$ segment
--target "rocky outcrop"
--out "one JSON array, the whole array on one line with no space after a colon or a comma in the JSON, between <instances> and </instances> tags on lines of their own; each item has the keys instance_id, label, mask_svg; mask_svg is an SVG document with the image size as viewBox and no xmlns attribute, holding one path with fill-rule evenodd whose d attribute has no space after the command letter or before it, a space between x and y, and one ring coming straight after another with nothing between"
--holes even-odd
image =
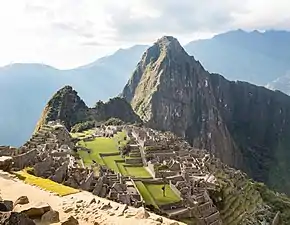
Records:
<instances>
[{"instance_id":1,"label":"rocky outcrop","mask_svg":"<svg viewBox=\"0 0 290 225\"><path fill-rule=\"evenodd\" d=\"M0 170L6 171L10 171L10 170L12 166L13 158L8 156L1 156L0 159Z\"/></svg>"},{"instance_id":2,"label":"rocky outcrop","mask_svg":"<svg viewBox=\"0 0 290 225\"><path fill-rule=\"evenodd\" d=\"M256 180L264 182L277 190L289 193L290 181L289 173L290 165L288 161L290 143L286 137L290 130L290 97L279 92L275 92L243 82L231 82L216 74L211 74L205 70L201 64L192 57L188 55L175 38L171 37L163 37L145 52L135 71L122 92L122 96L130 103L137 114L146 122L147 126L160 130L171 131L189 141L194 147L206 149L229 165L243 170Z\"/></svg>"},{"instance_id":3,"label":"rocky outcrop","mask_svg":"<svg viewBox=\"0 0 290 225\"><path fill-rule=\"evenodd\" d=\"M63 121L65 126L69 129L75 124L83 121L87 114L88 108L78 95L76 91L69 86L65 86L65 87L59 90L50 100L46 106L36 127L36 131L39 130L42 125L47 123L50 121L60 120Z\"/></svg>"},{"instance_id":4,"label":"rocky outcrop","mask_svg":"<svg viewBox=\"0 0 290 225\"><path fill-rule=\"evenodd\" d=\"M38 131L42 126L50 121L61 121L69 131L74 125L88 121L105 121L111 118L117 118L125 122L129 123L142 122L138 116L132 109L129 103L124 99L119 97L113 98L106 102L99 101L94 108L88 108L85 104L83 100L79 97L77 93L71 86L66 86L59 90L50 100L46 106L42 114L40 119L37 124L35 131Z\"/></svg>"},{"instance_id":5,"label":"rocky outcrop","mask_svg":"<svg viewBox=\"0 0 290 225\"><path fill-rule=\"evenodd\" d=\"M105 121L109 119L110 118L117 118L127 123L133 123L137 122L137 123L141 122L140 118L139 117L132 109L131 105L124 99L120 97L114 97L116 98L109 99L109 101L105 103L101 101L97 102L95 106L92 110L92 114L93 114L95 119L101 121Z\"/></svg>"}]
</instances>

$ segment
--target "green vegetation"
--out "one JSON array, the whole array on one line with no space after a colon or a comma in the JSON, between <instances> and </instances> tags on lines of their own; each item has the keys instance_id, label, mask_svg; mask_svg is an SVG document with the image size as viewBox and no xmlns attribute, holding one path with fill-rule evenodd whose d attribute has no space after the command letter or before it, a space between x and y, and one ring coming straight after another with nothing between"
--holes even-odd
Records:
<instances>
[{"instance_id":1,"label":"green vegetation","mask_svg":"<svg viewBox=\"0 0 290 225\"><path fill-rule=\"evenodd\" d=\"M153 197L149 191L148 191L146 187L143 183L144 182L138 181L136 181L135 184L143 198L147 205L152 205L156 208L158 208L158 206L155 201Z\"/></svg>"},{"instance_id":2,"label":"green vegetation","mask_svg":"<svg viewBox=\"0 0 290 225\"><path fill-rule=\"evenodd\" d=\"M91 141L86 141L82 140L77 143L82 146L90 150L88 151L82 150L78 152L80 157L83 159L85 165L89 166L93 164L93 160L101 165L105 165L115 171L120 173L125 176L130 176L138 178L151 178L150 173L142 166L138 166L125 163L125 158L122 157L118 148L121 148L126 146L129 140L128 139L125 132L119 132L112 138L99 137ZM166 189L164 197L162 189L163 184L145 184L141 182L136 182L136 185L147 205L153 205L157 210L160 205L181 201L180 199L171 189L169 185L164 186ZM80 134L85 135L85 132Z\"/></svg>"},{"instance_id":3,"label":"green vegetation","mask_svg":"<svg viewBox=\"0 0 290 225\"><path fill-rule=\"evenodd\" d=\"M90 129L94 128L96 124L96 121L87 121L85 122L79 123L73 126L71 130L71 132L76 133L76 132L80 132Z\"/></svg>"},{"instance_id":4,"label":"green vegetation","mask_svg":"<svg viewBox=\"0 0 290 225\"><path fill-rule=\"evenodd\" d=\"M102 165L105 165L101 156L99 155L102 153L114 153L118 154L117 144L113 139L102 137L98 137L100 138L96 138L92 141L85 141L81 140L78 145L80 145L87 148L91 150L90 153L89 153L85 151L79 151L80 156L83 160L85 164L85 165L89 165L93 163L93 160Z\"/></svg>"},{"instance_id":5,"label":"green vegetation","mask_svg":"<svg viewBox=\"0 0 290 225\"><path fill-rule=\"evenodd\" d=\"M255 183L255 188L258 190L262 197L263 201L273 208L273 210L275 213L279 211L281 212L280 217L283 222L283 224L290 224L290 199L285 195L277 193L269 189L268 189L266 185L262 183Z\"/></svg>"},{"instance_id":6,"label":"green vegetation","mask_svg":"<svg viewBox=\"0 0 290 225\"><path fill-rule=\"evenodd\" d=\"M148 178L152 177L144 167L131 167L125 163L125 159L121 157L118 147L123 147L127 145L128 140L125 132L119 132L112 138L99 137L92 141L82 141L84 140L79 141L79 145L90 149L90 152L82 150L78 151L80 157L82 158L85 165L89 166L93 164L93 160L101 165L105 165L107 166L116 172L118 172L126 176L132 176L142 178ZM115 154L108 156L103 154ZM79 133L83 135L86 133Z\"/></svg>"},{"instance_id":7,"label":"green vegetation","mask_svg":"<svg viewBox=\"0 0 290 225\"><path fill-rule=\"evenodd\" d=\"M93 129L89 129L91 130L88 130L81 132L70 133L72 137L73 138L77 138L82 139L88 137L88 136L93 134L94 130Z\"/></svg>"},{"instance_id":8,"label":"green vegetation","mask_svg":"<svg viewBox=\"0 0 290 225\"><path fill-rule=\"evenodd\" d=\"M109 118L105 123L104 121L104 125L108 126L111 125L117 126L122 125L126 124L125 123L125 122L118 118L110 117L112 118Z\"/></svg>"},{"instance_id":9,"label":"green vegetation","mask_svg":"<svg viewBox=\"0 0 290 225\"><path fill-rule=\"evenodd\" d=\"M176 195L172 190L168 184L165 185L165 196L163 196L163 192L162 190L163 184L155 184L147 183L139 181L136 181L135 184L147 205L152 205L156 208L158 208L158 206L175 202L179 202L180 200L179 196Z\"/></svg>"},{"instance_id":10,"label":"green vegetation","mask_svg":"<svg viewBox=\"0 0 290 225\"><path fill-rule=\"evenodd\" d=\"M169 185L166 184L165 187L165 197L163 196L163 192L162 190L163 184L146 184L145 182L144 186L145 185L147 189L153 197L157 205L161 205L175 202L179 202L180 200L179 196L176 195L172 190Z\"/></svg>"},{"instance_id":11,"label":"green vegetation","mask_svg":"<svg viewBox=\"0 0 290 225\"><path fill-rule=\"evenodd\" d=\"M15 172L16 176L23 181L28 184L37 186L45 190L52 192L61 196L65 196L71 194L77 193L80 191L79 190L54 182L48 179L46 179L39 177L34 176L28 173L28 171L24 170L23 171Z\"/></svg>"},{"instance_id":12,"label":"green vegetation","mask_svg":"<svg viewBox=\"0 0 290 225\"><path fill-rule=\"evenodd\" d=\"M151 178L151 176L147 170L143 167L138 167L124 166L128 175L140 178Z\"/></svg>"}]
</instances>

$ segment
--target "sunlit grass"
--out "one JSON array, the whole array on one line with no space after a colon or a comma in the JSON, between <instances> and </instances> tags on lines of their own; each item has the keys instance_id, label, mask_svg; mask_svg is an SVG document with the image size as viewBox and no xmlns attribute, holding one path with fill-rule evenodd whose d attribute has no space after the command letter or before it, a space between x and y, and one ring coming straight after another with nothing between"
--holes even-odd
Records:
<instances>
[{"instance_id":1,"label":"sunlit grass","mask_svg":"<svg viewBox=\"0 0 290 225\"><path fill-rule=\"evenodd\" d=\"M157 205L161 205L171 203L178 202L180 201L180 197L175 194L167 183L165 186L165 196L163 196L163 192L162 190L163 184L147 184L145 183L144 185L153 197Z\"/></svg>"},{"instance_id":2,"label":"sunlit grass","mask_svg":"<svg viewBox=\"0 0 290 225\"><path fill-rule=\"evenodd\" d=\"M44 190L52 192L59 195L60 196L65 196L71 194L77 193L80 191L79 190L60 184L50 180L39 177L34 176L28 173L24 170L23 171L15 172L16 176L20 179L24 181L26 183L32 185L34 185Z\"/></svg>"}]
</instances>

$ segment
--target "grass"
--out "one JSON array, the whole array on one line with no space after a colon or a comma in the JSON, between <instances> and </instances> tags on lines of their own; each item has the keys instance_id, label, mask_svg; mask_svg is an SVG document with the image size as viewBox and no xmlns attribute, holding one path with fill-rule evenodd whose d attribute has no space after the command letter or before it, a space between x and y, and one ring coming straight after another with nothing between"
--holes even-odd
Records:
<instances>
[{"instance_id":1,"label":"grass","mask_svg":"<svg viewBox=\"0 0 290 225\"><path fill-rule=\"evenodd\" d=\"M18 178L22 180L26 183L32 185L38 186L38 187L47 191L49 191L59 195L60 196L64 196L76 193L80 192L79 191L79 190L60 184L55 182L48 179L40 178L42 177L37 177L27 173L25 170L23 170L15 173Z\"/></svg>"},{"instance_id":2,"label":"grass","mask_svg":"<svg viewBox=\"0 0 290 225\"><path fill-rule=\"evenodd\" d=\"M115 155L117 156L109 156L103 157L103 160L106 166L110 168L116 172L120 172L121 174L121 172L116 162L114 161L119 160L125 160L119 155Z\"/></svg>"},{"instance_id":3,"label":"grass","mask_svg":"<svg viewBox=\"0 0 290 225\"><path fill-rule=\"evenodd\" d=\"M104 165L103 159L100 157L100 153L118 153L117 145L114 139L107 138L103 137L99 137L97 138L96 138L92 141L86 141L86 142L82 140L78 143L82 146L87 148L91 150L91 152L89 153L85 151L79 151L80 156L83 160L86 166L90 165L94 162L91 160L94 160L101 165Z\"/></svg>"},{"instance_id":4,"label":"grass","mask_svg":"<svg viewBox=\"0 0 290 225\"><path fill-rule=\"evenodd\" d=\"M127 144L128 140L125 140L126 134L125 132L120 132L112 138L99 137L92 141L85 142L82 140L78 143L92 151L89 153L85 151L79 151L79 155L83 160L86 166L91 165L93 159L101 165L105 165L115 171L120 173L125 176L130 176L138 178L151 178L150 174L144 167L138 166L133 167L126 164L124 158L121 157L118 147ZM162 189L163 185L161 184L148 184L140 182L136 182L136 185L143 198L148 205L152 205L158 209L158 205L162 205L170 203L179 202L180 198L172 191L169 185L165 185L166 191L165 190L166 195L164 198ZM107 156L100 156L101 153L115 153L119 155ZM118 141L120 143L118 146Z\"/></svg>"},{"instance_id":5,"label":"grass","mask_svg":"<svg viewBox=\"0 0 290 225\"><path fill-rule=\"evenodd\" d=\"M89 129L91 130L88 130L81 132L70 133L73 138L77 138L82 139L88 136L93 134L94 133L94 129Z\"/></svg>"},{"instance_id":6,"label":"grass","mask_svg":"<svg viewBox=\"0 0 290 225\"><path fill-rule=\"evenodd\" d=\"M146 183L144 184L148 191L153 197L157 205L162 205L170 203L179 202L180 200L179 196L176 195L172 190L169 185L166 184L165 187L165 197L163 196L163 192L162 190L163 184L146 184Z\"/></svg>"},{"instance_id":7,"label":"grass","mask_svg":"<svg viewBox=\"0 0 290 225\"><path fill-rule=\"evenodd\" d=\"M180 201L179 195L178 197L172 190L169 185L165 184L165 197L163 196L163 192L161 188L163 187L163 184L153 184L145 183L140 181L136 181L135 183L146 204L148 205L152 205L156 208L158 208L158 206L176 202Z\"/></svg>"},{"instance_id":8,"label":"grass","mask_svg":"<svg viewBox=\"0 0 290 225\"><path fill-rule=\"evenodd\" d=\"M126 165L124 166L126 170L128 175L135 177L142 178L150 178L152 177L148 171L143 167L136 167L126 166Z\"/></svg>"},{"instance_id":9,"label":"grass","mask_svg":"<svg viewBox=\"0 0 290 225\"><path fill-rule=\"evenodd\" d=\"M152 205L156 208L158 208L158 206L155 201L153 197L147 189L145 185L140 181L136 181L135 184L139 191L142 196L143 199L147 205Z\"/></svg>"}]
</instances>

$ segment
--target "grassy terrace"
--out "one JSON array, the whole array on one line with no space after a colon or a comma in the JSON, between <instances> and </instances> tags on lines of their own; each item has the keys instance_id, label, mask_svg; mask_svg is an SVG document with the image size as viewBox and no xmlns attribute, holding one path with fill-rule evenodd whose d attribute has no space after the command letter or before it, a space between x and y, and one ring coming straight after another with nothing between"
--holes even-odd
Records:
<instances>
[{"instance_id":1,"label":"grassy terrace","mask_svg":"<svg viewBox=\"0 0 290 225\"><path fill-rule=\"evenodd\" d=\"M77 193L80 191L79 190L60 184L55 182L48 179L40 178L42 177L37 177L27 173L25 170L23 170L15 173L18 178L22 180L26 183L32 185L34 185L40 188L54 193L59 195L60 196L65 196L71 194Z\"/></svg>"},{"instance_id":2,"label":"grassy terrace","mask_svg":"<svg viewBox=\"0 0 290 225\"><path fill-rule=\"evenodd\" d=\"M146 203L146 204L155 206L157 208L159 206L180 201L180 199L172 190L169 185L165 185L165 196L163 196L163 192L161 188L163 187L163 184L154 184L144 183L140 181L135 182L135 183L142 196Z\"/></svg>"},{"instance_id":3,"label":"grassy terrace","mask_svg":"<svg viewBox=\"0 0 290 225\"><path fill-rule=\"evenodd\" d=\"M82 139L78 144L91 150L90 154L86 151L79 151L79 156L83 159L85 166L89 166L95 161L101 165L105 165L110 168L117 172L121 173L123 175L128 176L132 176L142 178L150 178L151 176L147 170L143 167L129 167L125 162L124 158L122 158L118 149L119 145L121 147L127 144L127 140L125 140L126 135L125 132L120 132L112 138L100 137L96 138L92 141L83 141ZM111 156L105 156L102 154L116 154Z\"/></svg>"},{"instance_id":4,"label":"grassy terrace","mask_svg":"<svg viewBox=\"0 0 290 225\"><path fill-rule=\"evenodd\" d=\"M131 176L137 178L152 178L148 171L144 167L140 166L135 166L129 165L125 163L125 158L122 158L118 149L120 147L126 145L127 141L125 139L126 135L125 132L120 132L112 138L100 137L96 138L92 141L79 141L79 145L90 149L90 153L83 151L79 151L79 155L83 160L85 165L89 166L95 161L101 165L105 165L115 171L120 173L125 176ZM162 184L149 184L138 181L135 183L142 196L146 203L146 204L155 206L157 208L161 205L180 201L180 199L171 189L169 185L166 185L166 194L164 198L162 190ZM105 154L112 154L109 156L103 155Z\"/></svg>"},{"instance_id":5,"label":"grassy terrace","mask_svg":"<svg viewBox=\"0 0 290 225\"><path fill-rule=\"evenodd\" d=\"M84 138L89 135L93 134L94 130L92 129L82 132L72 133L71 132L71 136L74 138L80 138L80 139Z\"/></svg>"}]
</instances>

